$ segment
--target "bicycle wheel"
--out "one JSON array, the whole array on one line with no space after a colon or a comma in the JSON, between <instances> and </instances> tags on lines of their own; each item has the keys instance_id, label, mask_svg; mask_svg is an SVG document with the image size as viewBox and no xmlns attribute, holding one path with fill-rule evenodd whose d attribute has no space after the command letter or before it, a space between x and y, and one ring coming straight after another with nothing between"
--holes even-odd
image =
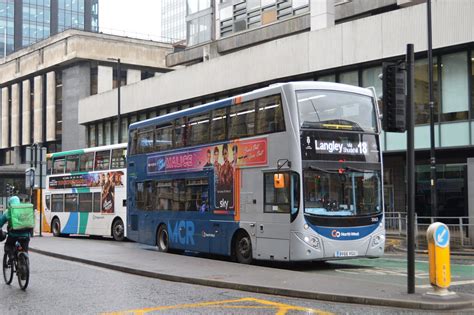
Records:
<instances>
[{"instance_id":1,"label":"bicycle wheel","mask_svg":"<svg viewBox=\"0 0 474 315\"><path fill-rule=\"evenodd\" d=\"M11 284L13 277L14 268L13 267L13 263L8 264L8 256L6 252L3 257L3 273L4 279L6 284Z\"/></svg>"},{"instance_id":2,"label":"bicycle wheel","mask_svg":"<svg viewBox=\"0 0 474 315\"><path fill-rule=\"evenodd\" d=\"M27 288L29 281L29 260L28 255L24 252L19 252L17 258L18 263L17 264L17 272L18 282L21 289L24 290Z\"/></svg>"}]
</instances>

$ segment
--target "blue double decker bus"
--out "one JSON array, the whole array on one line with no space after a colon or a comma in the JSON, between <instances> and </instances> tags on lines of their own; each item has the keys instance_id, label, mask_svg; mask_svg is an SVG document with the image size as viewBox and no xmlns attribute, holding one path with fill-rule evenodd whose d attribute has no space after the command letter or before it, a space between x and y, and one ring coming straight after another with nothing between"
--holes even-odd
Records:
<instances>
[{"instance_id":1,"label":"blue double decker bus","mask_svg":"<svg viewBox=\"0 0 474 315\"><path fill-rule=\"evenodd\" d=\"M131 240L157 246L160 251L185 250L234 256L240 263L249 263L254 259L286 261L323 260L357 257L377 257L383 254L384 246L382 158L379 139L380 121L374 90L333 83L313 82L295 82L274 85L237 96L194 107L132 124L129 129L129 146L127 161L127 235Z\"/></svg>"}]
</instances>

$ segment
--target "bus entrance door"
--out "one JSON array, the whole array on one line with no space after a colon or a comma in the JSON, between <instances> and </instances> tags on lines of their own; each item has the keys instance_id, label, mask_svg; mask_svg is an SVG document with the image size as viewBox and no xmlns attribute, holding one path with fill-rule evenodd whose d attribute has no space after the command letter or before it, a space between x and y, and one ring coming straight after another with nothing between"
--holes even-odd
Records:
<instances>
[{"instance_id":1,"label":"bus entrance door","mask_svg":"<svg viewBox=\"0 0 474 315\"><path fill-rule=\"evenodd\" d=\"M290 214L291 205L292 179L291 173L287 172L283 173L264 173L264 186L265 188L263 210L257 217L257 259L288 261L289 259Z\"/></svg>"}]
</instances>

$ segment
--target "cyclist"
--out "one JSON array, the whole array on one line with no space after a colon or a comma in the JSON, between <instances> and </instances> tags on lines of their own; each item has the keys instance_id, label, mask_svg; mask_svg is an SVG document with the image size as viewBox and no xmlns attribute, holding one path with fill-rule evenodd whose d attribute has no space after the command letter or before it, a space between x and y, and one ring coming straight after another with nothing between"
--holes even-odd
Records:
<instances>
[{"instance_id":1,"label":"cyclist","mask_svg":"<svg viewBox=\"0 0 474 315\"><path fill-rule=\"evenodd\" d=\"M9 261L11 261L16 241L18 240L25 251L26 251L27 253L32 229L28 228L19 230L12 229L12 208L20 204L20 200L17 196L13 196L9 198L7 211L4 212L3 215L0 215L0 230L7 221L8 223L8 236L4 248L9 257Z\"/></svg>"}]
</instances>

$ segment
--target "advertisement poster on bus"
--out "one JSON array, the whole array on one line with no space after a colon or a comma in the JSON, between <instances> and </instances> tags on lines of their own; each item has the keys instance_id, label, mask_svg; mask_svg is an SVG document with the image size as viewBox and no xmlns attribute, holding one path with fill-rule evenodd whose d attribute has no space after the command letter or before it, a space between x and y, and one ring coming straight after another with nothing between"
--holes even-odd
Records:
<instances>
[{"instance_id":1,"label":"advertisement poster on bus","mask_svg":"<svg viewBox=\"0 0 474 315\"><path fill-rule=\"evenodd\" d=\"M218 211L232 211L234 208L234 195L237 193L234 180L236 171L241 167L267 165L267 138L246 140L241 141L237 140L226 143L210 146L203 147L178 153L163 155L154 155L147 158L147 174L156 174L189 171L197 171L211 168L214 172L215 182L215 200L214 209Z\"/></svg>"},{"instance_id":2,"label":"advertisement poster on bus","mask_svg":"<svg viewBox=\"0 0 474 315\"><path fill-rule=\"evenodd\" d=\"M108 172L79 174L49 177L49 189L69 189L86 188L101 187L101 196L100 205L102 213L114 213L115 209L114 200L116 187L123 187L123 171L112 171Z\"/></svg>"}]
</instances>

